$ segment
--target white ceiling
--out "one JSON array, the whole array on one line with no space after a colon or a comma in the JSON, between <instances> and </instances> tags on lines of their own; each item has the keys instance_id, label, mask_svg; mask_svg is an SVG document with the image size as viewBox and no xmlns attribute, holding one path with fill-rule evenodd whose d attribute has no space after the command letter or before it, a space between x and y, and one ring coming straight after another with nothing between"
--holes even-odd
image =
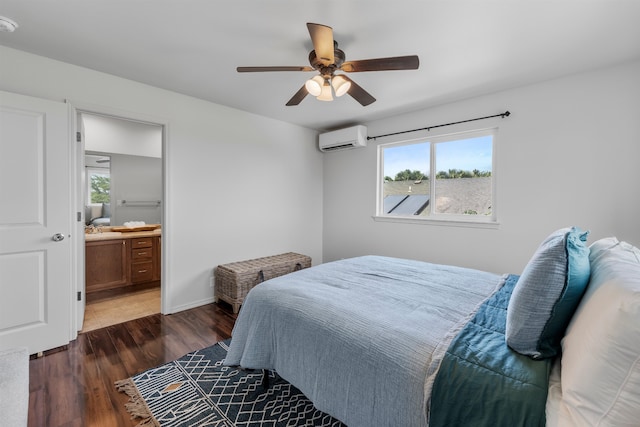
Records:
<instances>
[{"instance_id":1,"label":"white ceiling","mask_svg":"<svg viewBox=\"0 0 640 427\"><path fill-rule=\"evenodd\" d=\"M385 0L275 0L269 1L153 0L0 0L0 14L18 22L19 28L13 33L0 33L0 44L273 118L320 130L363 122L548 79L640 58L640 0L528 0ZM307 65L312 46L306 26L307 21L328 25L334 28L334 38L350 60L417 54L421 60L419 70L354 73L348 75L378 100L365 108L347 95L332 102L321 102L308 95L299 106L286 108L285 104L313 73L298 72L236 73L236 66L285 65Z\"/></svg>"}]
</instances>

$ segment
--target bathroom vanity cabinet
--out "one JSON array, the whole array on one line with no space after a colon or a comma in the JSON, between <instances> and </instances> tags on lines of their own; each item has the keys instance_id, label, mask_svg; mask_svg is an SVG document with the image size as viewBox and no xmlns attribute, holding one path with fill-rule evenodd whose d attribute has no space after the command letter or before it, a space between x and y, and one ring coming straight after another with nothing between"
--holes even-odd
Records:
<instances>
[{"instance_id":1,"label":"bathroom vanity cabinet","mask_svg":"<svg viewBox=\"0 0 640 427\"><path fill-rule=\"evenodd\" d=\"M161 276L161 255L160 244L161 238L159 233L124 233L120 235L98 236L85 241L85 277L87 293L98 291L159 281Z\"/></svg>"}]
</instances>

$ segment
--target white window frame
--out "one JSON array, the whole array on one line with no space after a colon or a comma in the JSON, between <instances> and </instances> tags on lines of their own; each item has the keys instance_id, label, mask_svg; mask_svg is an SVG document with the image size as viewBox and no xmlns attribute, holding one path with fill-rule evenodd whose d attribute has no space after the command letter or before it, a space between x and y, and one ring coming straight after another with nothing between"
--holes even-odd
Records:
<instances>
[{"instance_id":1,"label":"white window frame","mask_svg":"<svg viewBox=\"0 0 640 427\"><path fill-rule=\"evenodd\" d=\"M377 159L378 165L376 195L376 213L373 217L374 221L456 226L483 228L497 228L499 224L497 214L497 155L498 127L479 129L446 134L442 134L380 144L377 148ZM492 194L491 215L472 215L436 213L434 200L436 196L435 187L436 183L435 176L437 172L435 167L436 159L436 147L438 143L474 138L492 135L492 167L491 176ZM410 215L406 216L385 214L383 210L384 190L384 149L393 146L410 145L418 143L430 143L430 163L429 180L431 201L428 206L430 213L426 216Z\"/></svg>"}]
</instances>

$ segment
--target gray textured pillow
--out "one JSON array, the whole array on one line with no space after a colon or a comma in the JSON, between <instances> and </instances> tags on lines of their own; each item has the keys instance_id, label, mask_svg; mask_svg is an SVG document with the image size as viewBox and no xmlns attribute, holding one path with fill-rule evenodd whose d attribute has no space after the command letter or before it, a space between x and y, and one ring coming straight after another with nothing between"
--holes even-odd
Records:
<instances>
[{"instance_id":1,"label":"gray textured pillow","mask_svg":"<svg viewBox=\"0 0 640 427\"><path fill-rule=\"evenodd\" d=\"M538 359L554 356L559 353L561 339L570 320L586 288L590 276L589 249L586 245L588 232L583 232L576 227L559 229L542 242L525 268L514 289L507 309L506 342L515 351Z\"/></svg>"}]
</instances>

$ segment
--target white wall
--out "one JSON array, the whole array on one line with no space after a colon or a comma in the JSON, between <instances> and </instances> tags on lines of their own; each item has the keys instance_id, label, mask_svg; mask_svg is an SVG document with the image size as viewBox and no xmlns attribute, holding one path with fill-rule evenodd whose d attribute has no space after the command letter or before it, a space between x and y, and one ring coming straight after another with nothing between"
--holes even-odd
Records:
<instances>
[{"instance_id":1,"label":"white wall","mask_svg":"<svg viewBox=\"0 0 640 427\"><path fill-rule=\"evenodd\" d=\"M82 119L84 124L85 150L97 152L112 153L158 158L162 157L162 130L161 126L118 119L110 117L88 114L82 114Z\"/></svg>"},{"instance_id":2,"label":"white wall","mask_svg":"<svg viewBox=\"0 0 640 427\"><path fill-rule=\"evenodd\" d=\"M165 312L173 312L212 301L209 279L215 266L221 263L291 251L308 254L316 264L322 262L322 154L316 149L316 135L314 131L82 68L0 46L0 89L37 97L95 106L97 110L117 111L126 115L157 117L168 124L168 142L164 155L165 174L168 181L165 191L166 215L163 220L163 249L166 268L163 272L163 284L166 293Z\"/></svg>"},{"instance_id":3,"label":"white wall","mask_svg":"<svg viewBox=\"0 0 640 427\"><path fill-rule=\"evenodd\" d=\"M162 210L161 205L154 205L153 201L162 201L162 191L163 187L162 174L162 163L161 159L153 157L122 155L124 154L111 154L110 170L111 184L110 198L111 214L111 225L121 225L129 221L143 221L148 224L162 224ZM150 202L136 205L135 201ZM123 205L122 200L133 203Z\"/></svg>"},{"instance_id":4,"label":"white wall","mask_svg":"<svg viewBox=\"0 0 640 427\"><path fill-rule=\"evenodd\" d=\"M369 136L419 128L510 111L510 117L439 129L430 134L446 133L477 127L499 125L496 169L499 229L488 229L378 222L374 221L376 190L376 148L379 143L392 141L390 137L369 141L368 148L324 154L324 261L365 254L379 254L461 265L502 273L519 273L544 237L557 228L574 225L591 230L589 242L612 235L640 246L640 228L638 224L640 201L638 164L640 157L640 62L629 64L581 74L377 121L367 123ZM417 134L406 134L394 140L414 138Z\"/></svg>"}]
</instances>

